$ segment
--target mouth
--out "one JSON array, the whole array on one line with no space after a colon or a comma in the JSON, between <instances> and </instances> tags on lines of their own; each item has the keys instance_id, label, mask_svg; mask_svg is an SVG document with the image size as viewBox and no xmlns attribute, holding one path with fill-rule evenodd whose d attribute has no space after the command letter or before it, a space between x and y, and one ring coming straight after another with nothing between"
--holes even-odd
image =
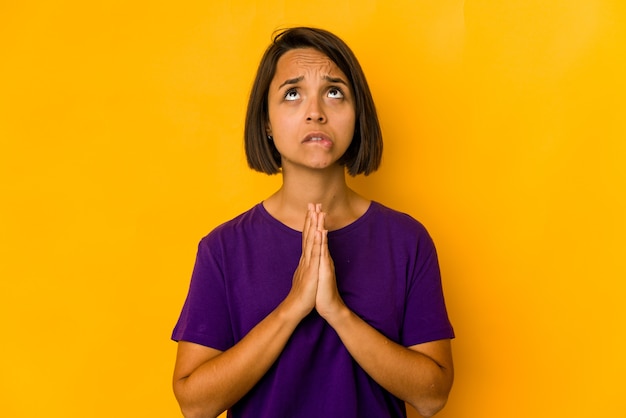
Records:
<instances>
[{"instance_id":1,"label":"mouth","mask_svg":"<svg viewBox=\"0 0 626 418\"><path fill-rule=\"evenodd\" d=\"M332 140L326 135L318 132L314 132L307 135L302 141L303 145L305 143L317 143L322 144L327 146L331 146L332 144Z\"/></svg>"}]
</instances>

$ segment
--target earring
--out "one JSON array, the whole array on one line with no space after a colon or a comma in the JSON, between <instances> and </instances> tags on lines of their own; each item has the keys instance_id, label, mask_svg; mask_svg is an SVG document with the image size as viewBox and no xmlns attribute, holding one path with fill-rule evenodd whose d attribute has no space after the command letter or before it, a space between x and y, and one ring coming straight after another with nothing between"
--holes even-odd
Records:
<instances>
[{"instance_id":1,"label":"earring","mask_svg":"<svg viewBox=\"0 0 626 418\"><path fill-rule=\"evenodd\" d=\"M273 141L273 136L268 134L267 137L268 141Z\"/></svg>"}]
</instances>

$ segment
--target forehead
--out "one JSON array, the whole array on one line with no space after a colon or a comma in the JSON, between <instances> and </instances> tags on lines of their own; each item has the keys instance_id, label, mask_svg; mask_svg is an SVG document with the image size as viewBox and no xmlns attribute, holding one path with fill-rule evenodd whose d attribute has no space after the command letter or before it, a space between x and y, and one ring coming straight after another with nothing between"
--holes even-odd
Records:
<instances>
[{"instance_id":1,"label":"forehead","mask_svg":"<svg viewBox=\"0 0 626 418\"><path fill-rule=\"evenodd\" d=\"M290 50L283 54L279 59L276 66L274 81L282 79L309 75L310 72L318 73L322 77L326 75L345 76L336 64L327 56L318 50L311 48L300 48Z\"/></svg>"}]
</instances>

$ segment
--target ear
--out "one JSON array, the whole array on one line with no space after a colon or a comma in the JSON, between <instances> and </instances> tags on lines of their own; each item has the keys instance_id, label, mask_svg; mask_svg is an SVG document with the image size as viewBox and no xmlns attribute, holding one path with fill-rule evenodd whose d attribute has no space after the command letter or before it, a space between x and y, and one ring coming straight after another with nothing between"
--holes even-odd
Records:
<instances>
[{"instance_id":1,"label":"ear","mask_svg":"<svg viewBox=\"0 0 626 418\"><path fill-rule=\"evenodd\" d=\"M271 142L272 141L273 141L272 131L271 126L268 121L265 126L265 132L267 140Z\"/></svg>"}]
</instances>

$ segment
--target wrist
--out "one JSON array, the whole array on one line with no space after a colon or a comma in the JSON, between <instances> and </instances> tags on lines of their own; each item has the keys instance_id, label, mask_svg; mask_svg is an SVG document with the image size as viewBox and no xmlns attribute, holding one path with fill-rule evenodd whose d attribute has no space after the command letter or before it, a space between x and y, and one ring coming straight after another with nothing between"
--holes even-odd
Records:
<instances>
[{"instance_id":1,"label":"wrist","mask_svg":"<svg viewBox=\"0 0 626 418\"><path fill-rule=\"evenodd\" d=\"M312 308L307 308L305 304L302 301L302 300L290 294L277 306L276 311L278 315L284 322L293 322L298 323L307 315L311 312Z\"/></svg>"},{"instance_id":2,"label":"wrist","mask_svg":"<svg viewBox=\"0 0 626 418\"><path fill-rule=\"evenodd\" d=\"M323 311L317 311L331 326L331 327L336 328L346 321L352 314L352 312L342 300L336 306L331 309L327 309Z\"/></svg>"}]
</instances>

